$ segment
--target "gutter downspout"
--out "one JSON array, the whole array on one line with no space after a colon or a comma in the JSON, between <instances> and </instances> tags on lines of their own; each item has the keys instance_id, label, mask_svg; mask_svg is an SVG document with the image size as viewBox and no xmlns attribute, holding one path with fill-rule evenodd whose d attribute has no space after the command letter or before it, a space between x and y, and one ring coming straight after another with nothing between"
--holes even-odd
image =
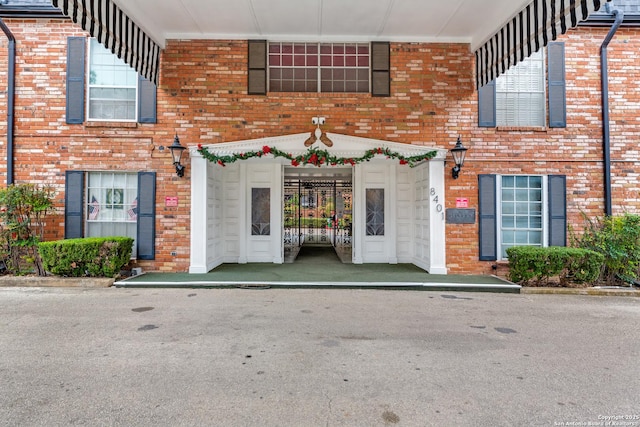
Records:
<instances>
[{"instance_id":1,"label":"gutter downspout","mask_svg":"<svg viewBox=\"0 0 640 427\"><path fill-rule=\"evenodd\" d=\"M15 43L15 38L12 33L0 17L0 28L4 32L8 39L8 62L7 101L7 186L14 184L14 123L15 73L15 60L16 56Z\"/></svg>"},{"instance_id":2,"label":"gutter downspout","mask_svg":"<svg viewBox=\"0 0 640 427\"><path fill-rule=\"evenodd\" d=\"M624 12L615 9L609 13L613 13L615 20L609 32L605 38L601 46L601 82L602 104L603 138L604 181L605 215L610 217L612 214L611 159L610 146L610 130L609 107L608 72L607 47L624 19ZM608 3L606 8L609 9Z\"/></svg>"}]
</instances>

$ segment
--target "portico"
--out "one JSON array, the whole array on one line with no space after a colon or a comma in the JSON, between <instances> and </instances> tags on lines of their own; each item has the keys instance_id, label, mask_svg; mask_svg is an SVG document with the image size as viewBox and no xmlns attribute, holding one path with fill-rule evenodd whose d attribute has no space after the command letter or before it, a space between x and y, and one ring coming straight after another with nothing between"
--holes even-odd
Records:
<instances>
[{"instance_id":1,"label":"portico","mask_svg":"<svg viewBox=\"0 0 640 427\"><path fill-rule=\"evenodd\" d=\"M356 264L373 263L412 263L433 274L446 274L445 223L443 205L446 150L420 145L414 145L329 133L333 146L326 149L330 155L342 158L358 158L366 151L379 148L407 157L433 152L433 157L412 167L381 155L351 166L353 207L352 216L352 246L351 261ZM223 165L208 161L196 147L191 147L191 252L189 273L205 273L223 263L246 263L250 262L283 263L285 246L284 231L284 180L298 169L303 174L321 170L324 178L332 180L332 165L317 166L309 165L292 168L290 161L268 154ZM266 146L295 156L306 152L304 144L308 133L208 145L207 152L227 155L254 152ZM337 170L344 177L345 169L343 164Z\"/></svg>"}]
</instances>

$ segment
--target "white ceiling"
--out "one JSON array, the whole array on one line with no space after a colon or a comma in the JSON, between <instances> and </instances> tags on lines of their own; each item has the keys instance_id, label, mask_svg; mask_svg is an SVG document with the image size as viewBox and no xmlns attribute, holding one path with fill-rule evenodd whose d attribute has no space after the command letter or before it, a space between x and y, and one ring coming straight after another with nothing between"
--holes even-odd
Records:
<instances>
[{"instance_id":1,"label":"white ceiling","mask_svg":"<svg viewBox=\"0 0 640 427\"><path fill-rule=\"evenodd\" d=\"M472 50L477 48L515 14L525 7L532 0L113 0L126 13L163 48L168 39L259 39L301 41L357 41L454 42L469 43Z\"/></svg>"}]
</instances>

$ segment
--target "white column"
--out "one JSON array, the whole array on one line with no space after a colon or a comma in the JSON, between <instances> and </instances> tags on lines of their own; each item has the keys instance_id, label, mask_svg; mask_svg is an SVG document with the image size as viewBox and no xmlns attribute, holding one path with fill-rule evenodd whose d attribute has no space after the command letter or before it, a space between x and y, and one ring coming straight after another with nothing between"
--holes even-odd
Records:
<instances>
[{"instance_id":1,"label":"white column","mask_svg":"<svg viewBox=\"0 0 640 427\"><path fill-rule=\"evenodd\" d=\"M363 264L363 242L365 231L366 216L364 203L363 166L358 164L354 166L352 193L353 200L352 205L352 262L355 264Z\"/></svg>"},{"instance_id":2,"label":"white column","mask_svg":"<svg viewBox=\"0 0 640 427\"><path fill-rule=\"evenodd\" d=\"M239 227L239 251L238 264L247 264L247 237L248 233L247 231L250 226L250 221L251 212L246 209L248 205L250 210L250 203L247 202L250 197L250 189L247 188L247 166L245 162L240 162L240 183L239 188L242 193L239 200L240 204L239 209L240 215L238 223Z\"/></svg>"},{"instance_id":3,"label":"white column","mask_svg":"<svg viewBox=\"0 0 640 427\"><path fill-rule=\"evenodd\" d=\"M283 244L283 194L283 166L279 163L275 163L273 166L271 192L272 197L270 205L271 211L271 229L272 240L271 245L273 256L273 263L280 264L284 263L283 252L284 254Z\"/></svg>"},{"instance_id":4,"label":"white column","mask_svg":"<svg viewBox=\"0 0 640 427\"><path fill-rule=\"evenodd\" d=\"M429 162L429 181L431 190L429 194L433 194L438 197L437 202L432 199L430 202L430 225L429 229L430 237L429 239L430 263L428 271L432 274L447 274L446 261L446 254L445 211L445 186L444 177L445 169L443 159L435 159Z\"/></svg>"},{"instance_id":5,"label":"white column","mask_svg":"<svg viewBox=\"0 0 640 427\"><path fill-rule=\"evenodd\" d=\"M385 226L386 230L385 235L386 244L385 245L389 264L398 264L397 251L397 211L396 207L398 203L397 180L397 167L400 166L396 163L394 163L388 167L388 179L385 191Z\"/></svg>"},{"instance_id":6,"label":"white column","mask_svg":"<svg viewBox=\"0 0 640 427\"><path fill-rule=\"evenodd\" d=\"M190 262L189 273L208 273L207 261L208 257L207 250L208 229L207 224L208 180L208 161L195 151L190 153L191 163L191 213L190 236Z\"/></svg>"}]
</instances>

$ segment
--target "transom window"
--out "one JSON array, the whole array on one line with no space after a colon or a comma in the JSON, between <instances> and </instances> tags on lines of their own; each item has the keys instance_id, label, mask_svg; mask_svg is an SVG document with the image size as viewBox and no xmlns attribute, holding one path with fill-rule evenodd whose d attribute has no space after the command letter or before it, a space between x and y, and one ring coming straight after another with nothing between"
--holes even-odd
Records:
<instances>
[{"instance_id":1,"label":"transom window","mask_svg":"<svg viewBox=\"0 0 640 427\"><path fill-rule=\"evenodd\" d=\"M501 251L503 259L506 259L506 249L515 246L544 246L543 235L543 206L544 184L542 176L501 176L500 200L499 204L500 210Z\"/></svg>"},{"instance_id":2,"label":"transom window","mask_svg":"<svg viewBox=\"0 0 640 427\"><path fill-rule=\"evenodd\" d=\"M104 120L137 121L137 89L138 75L136 71L96 40L92 38L90 42L87 117L91 120Z\"/></svg>"},{"instance_id":3,"label":"transom window","mask_svg":"<svg viewBox=\"0 0 640 427\"><path fill-rule=\"evenodd\" d=\"M546 121L545 67L543 49L540 49L522 62L508 70L496 79L496 126L504 126L523 127L528 126L545 127Z\"/></svg>"},{"instance_id":4,"label":"transom window","mask_svg":"<svg viewBox=\"0 0 640 427\"><path fill-rule=\"evenodd\" d=\"M370 73L370 49L368 43L276 43L269 43L268 57L269 71L269 90L275 92L352 92L365 93L370 91L369 77Z\"/></svg>"}]
</instances>

